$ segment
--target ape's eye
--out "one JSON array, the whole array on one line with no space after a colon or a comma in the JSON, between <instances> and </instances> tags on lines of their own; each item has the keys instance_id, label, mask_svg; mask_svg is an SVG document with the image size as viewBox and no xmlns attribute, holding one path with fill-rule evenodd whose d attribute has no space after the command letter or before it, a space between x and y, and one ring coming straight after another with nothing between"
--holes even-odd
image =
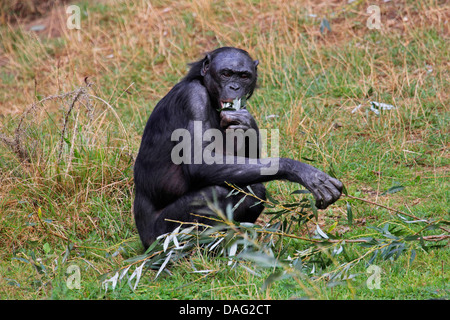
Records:
<instances>
[{"instance_id":1,"label":"ape's eye","mask_svg":"<svg viewBox=\"0 0 450 320\"><path fill-rule=\"evenodd\" d=\"M250 76L246 73L243 73L240 75L241 79L248 79L249 77Z\"/></svg>"},{"instance_id":2,"label":"ape's eye","mask_svg":"<svg viewBox=\"0 0 450 320\"><path fill-rule=\"evenodd\" d=\"M229 71L224 71L220 74L224 77L227 78L231 77L232 73Z\"/></svg>"}]
</instances>

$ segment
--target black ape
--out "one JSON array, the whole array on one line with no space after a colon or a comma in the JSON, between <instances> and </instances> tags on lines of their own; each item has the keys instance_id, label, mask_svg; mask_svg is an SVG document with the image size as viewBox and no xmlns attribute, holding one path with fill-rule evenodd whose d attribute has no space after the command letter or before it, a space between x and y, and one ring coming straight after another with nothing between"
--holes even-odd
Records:
<instances>
[{"instance_id":1,"label":"black ape","mask_svg":"<svg viewBox=\"0 0 450 320\"><path fill-rule=\"evenodd\" d=\"M261 174L270 164L266 161L249 155L247 144L244 154L237 147L230 152L218 139L214 149L207 150L213 140L201 136L209 132L218 132L224 136L233 129L252 130L259 133L255 120L245 108L234 110L221 110L239 101L245 102L252 95L256 85L258 61L253 61L246 51L225 46L207 54L205 58L192 64L188 75L180 82L157 104L146 125L134 169L135 191L134 212L136 224L143 246L148 247L159 235L172 231L178 224L165 220L208 222L190 214L207 211L205 199L212 199L213 194L224 209L230 202L233 206L242 199L242 195L227 197L230 190L225 181L242 187L249 186L259 198L265 199L265 188L261 182L284 179L302 184L315 196L317 207L322 210L337 200L341 196L342 183L312 166L291 159L275 158L270 160L278 165L278 170L272 174ZM255 199L248 197L235 209L234 216L235 221L254 222L263 210L263 204L255 205ZM181 159L174 160L175 148L179 140L175 139L173 134L177 129L189 134L187 139L192 148L184 150ZM212 162L202 158L206 154L210 154L216 160Z\"/></svg>"}]
</instances>

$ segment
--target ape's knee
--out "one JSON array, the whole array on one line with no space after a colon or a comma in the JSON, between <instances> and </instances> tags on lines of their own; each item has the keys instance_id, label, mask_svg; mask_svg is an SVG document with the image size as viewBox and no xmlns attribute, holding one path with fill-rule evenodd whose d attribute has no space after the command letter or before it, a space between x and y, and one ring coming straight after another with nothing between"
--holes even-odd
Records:
<instances>
[{"instance_id":1,"label":"ape's knee","mask_svg":"<svg viewBox=\"0 0 450 320\"><path fill-rule=\"evenodd\" d=\"M249 222L254 223L257 219L264 209L264 203L262 202L266 200L266 189L263 184L256 184L248 186L251 187L243 190L251 194L246 196L245 200L241 202L234 212L234 220L241 222Z\"/></svg>"},{"instance_id":2,"label":"ape's knee","mask_svg":"<svg viewBox=\"0 0 450 320\"><path fill-rule=\"evenodd\" d=\"M256 197L262 200L266 200L266 190L265 186L261 183L257 184L255 184L250 186L251 190L252 190Z\"/></svg>"}]
</instances>

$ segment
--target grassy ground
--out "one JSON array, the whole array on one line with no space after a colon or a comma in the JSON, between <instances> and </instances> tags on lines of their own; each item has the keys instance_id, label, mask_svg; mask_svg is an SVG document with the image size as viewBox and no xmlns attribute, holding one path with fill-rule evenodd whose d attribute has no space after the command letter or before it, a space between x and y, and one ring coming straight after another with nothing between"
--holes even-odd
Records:
<instances>
[{"instance_id":1,"label":"grassy ground","mask_svg":"<svg viewBox=\"0 0 450 320\"><path fill-rule=\"evenodd\" d=\"M65 6L33 14L32 19L8 21L2 16L0 57L0 298L5 299L285 299L297 297L313 297L325 299L411 299L448 298L449 294L449 135L449 5L444 1L353 1L318 2L314 1L257 1L249 0L217 2L195 1L123 1L79 2L82 29L67 30ZM208 255L199 247L174 264L155 281L155 270L145 272L134 292L124 280L113 290L105 291L100 283L143 252L132 218L133 183L132 167L145 123L157 101L186 73L187 63L202 57L205 52L225 44L243 48L259 61L259 88L248 104L261 128L280 130L280 156L302 159L328 172L333 168L335 175L345 183L348 195L308 223L291 229L286 234L303 238L288 237L276 238L275 251L292 256L316 246L308 238L318 226L341 241L346 238L345 253L319 269L322 263L304 259L318 269L308 269L308 280L291 277L274 282L267 290L260 289L273 269L232 268L225 259ZM416 235L397 258L380 255L372 260L374 251L358 241L382 230L387 236ZM358 258L352 269L355 279L333 287L323 274ZM287 202L297 198L290 193L299 187L285 182L270 182L267 187L275 201ZM381 30L366 27L368 5L379 5L381 12ZM380 288L368 288L368 262L381 267ZM69 289L71 265L79 266L81 289ZM372 100L396 107L377 114L370 109ZM348 204L352 208L353 222L349 223ZM320 27L325 18L331 29ZM269 219L266 215L259 222L260 226Z\"/></svg>"}]
</instances>

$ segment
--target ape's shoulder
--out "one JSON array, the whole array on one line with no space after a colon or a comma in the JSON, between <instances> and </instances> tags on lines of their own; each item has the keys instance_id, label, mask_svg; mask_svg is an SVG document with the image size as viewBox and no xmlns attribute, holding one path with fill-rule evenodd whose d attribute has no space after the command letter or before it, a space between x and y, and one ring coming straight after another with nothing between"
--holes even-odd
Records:
<instances>
[{"instance_id":1,"label":"ape's shoulder","mask_svg":"<svg viewBox=\"0 0 450 320\"><path fill-rule=\"evenodd\" d=\"M190 99L194 100L199 99L199 102L205 104L209 102L209 96L206 88L201 81L197 80L192 80L190 81L184 81L186 84L185 91L188 95Z\"/></svg>"},{"instance_id":2,"label":"ape's shoulder","mask_svg":"<svg viewBox=\"0 0 450 320\"><path fill-rule=\"evenodd\" d=\"M208 92L206 88L201 81L197 80L192 80L190 81L185 81L185 86L183 92L184 95L187 100L186 106L189 110L191 115L193 116L193 120L205 120L204 117L208 115L206 111L210 108L210 100Z\"/></svg>"}]
</instances>

